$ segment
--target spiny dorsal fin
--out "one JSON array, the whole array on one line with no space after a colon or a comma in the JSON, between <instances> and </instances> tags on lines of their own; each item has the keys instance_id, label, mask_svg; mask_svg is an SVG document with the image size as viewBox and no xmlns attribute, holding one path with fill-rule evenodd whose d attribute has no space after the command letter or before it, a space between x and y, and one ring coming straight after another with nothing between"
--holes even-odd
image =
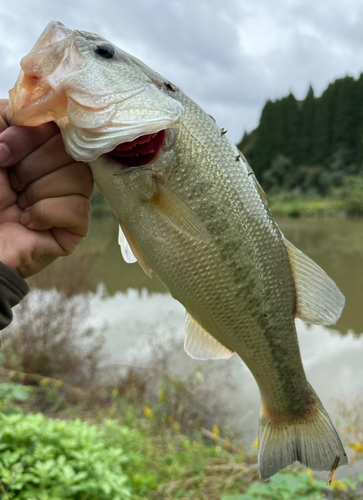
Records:
<instances>
[{"instance_id":1,"label":"spiny dorsal fin","mask_svg":"<svg viewBox=\"0 0 363 500\"><path fill-rule=\"evenodd\" d=\"M296 305L296 317L308 322L315 324L330 325L335 325L341 314L345 304L345 298L334 282L316 263L295 247L292 243L285 239L286 246L295 283L297 304Z\"/></svg>"},{"instance_id":2,"label":"spiny dorsal fin","mask_svg":"<svg viewBox=\"0 0 363 500\"><path fill-rule=\"evenodd\" d=\"M151 269L144 257L135 241L125 228L120 224L121 229L125 237L133 255L134 255L138 262L141 267L147 275L151 278Z\"/></svg>"},{"instance_id":3,"label":"spiny dorsal fin","mask_svg":"<svg viewBox=\"0 0 363 500\"><path fill-rule=\"evenodd\" d=\"M175 228L181 232L195 239L206 243L210 242L210 237L204 224L182 198L163 184L156 180L157 192L151 199L147 201L155 210Z\"/></svg>"},{"instance_id":4,"label":"spiny dorsal fin","mask_svg":"<svg viewBox=\"0 0 363 500\"><path fill-rule=\"evenodd\" d=\"M137 262L137 260L133 253L127 240L122 230L121 226L119 226L119 231L118 242L120 246L121 250L121 253L126 263L133 263Z\"/></svg>"},{"instance_id":5,"label":"spiny dorsal fin","mask_svg":"<svg viewBox=\"0 0 363 500\"><path fill-rule=\"evenodd\" d=\"M232 356L234 352L225 347L217 340L199 325L199 324L187 311L186 315L185 336L184 349L193 358L202 360L211 359L226 359Z\"/></svg>"}]
</instances>

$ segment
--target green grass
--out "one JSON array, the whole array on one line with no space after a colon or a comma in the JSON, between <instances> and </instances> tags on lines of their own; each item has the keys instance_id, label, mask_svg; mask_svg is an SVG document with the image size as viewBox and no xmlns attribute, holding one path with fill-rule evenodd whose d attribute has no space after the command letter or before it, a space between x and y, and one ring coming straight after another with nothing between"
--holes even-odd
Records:
<instances>
[{"instance_id":1,"label":"green grass","mask_svg":"<svg viewBox=\"0 0 363 500\"><path fill-rule=\"evenodd\" d=\"M145 408L143 416L129 405L118 418L106 418L107 413L117 413L121 408L114 406L97 412L98 423L78 419L61 419L48 418L41 414L24 414L18 409L8 416L0 411L0 475L3 489L9 487L5 499L36 500L97 500L185 499L212 500L289 500L293 498L316 500L328 498L345 499L358 499L357 487L362 486L363 477L333 481L333 487L327 487L326 482L315 478L312 472L301 467L288 468L264 483L259 480L255 453L247 454L243 449L230 451L226 449L228 443L218 436L218 430L214 429L215 442L211 439L207 440L199 433L192 437L181 434L174 421L160 426L160 421L155 421L153 412Z\"/></svg>"},{"instance_id":2,"label":"green grass","mask_svg":"<svg viewBox=\"0 0 363 500\"><path fill-rule=\"evenodd\" d=\"M108 499L112 500L156 498L191 498L198 492L198 498L219 498L224 492L237 493L256 478L256 467L248 467L244 462L244 454L232 454L217 445L206 445L201 438L191 439L178 433L172 427L157 430L149 417L138 419L132 409L128 407L125 418L133 427L114 419L105 419L97 425L78 419L68 420L48 419L41 414L24 415L20 412L9 415L0 412L0 475L3 487L8 488L7 499L33 500L60 499L84 500ZM207 496L206 491L210 491L212 496Z\"/></svg>"}]
</instances>

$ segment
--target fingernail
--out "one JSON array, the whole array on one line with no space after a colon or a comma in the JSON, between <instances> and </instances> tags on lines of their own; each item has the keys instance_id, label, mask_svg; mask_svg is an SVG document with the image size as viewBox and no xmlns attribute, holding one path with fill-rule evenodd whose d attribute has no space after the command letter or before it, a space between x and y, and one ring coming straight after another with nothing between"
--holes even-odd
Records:
<instances>
[{"instance_id":1,"label":"fingernail","mask_svg":"<svg viewBox=\"0 0 363 500\"><path fill-rule=\"evenodd\" d=\"M21 193L18 199L17 205L23 210L25 210L29 205L28 201L24 192L22 193Z\"/></svg>"},{"instance_id":2,"label":"fingernail","mask_svg":"<svg viewBox=\"0 0 363 500\"><path fill-rule=\"evenodd\" d=\"M31 222L31 216L29 211L27 212L23 212L20 217L20 221L24 226L28 226Z\"/></svg>"},{"instance_id":3,"label":"fingernail","mask_svg":"<svg viewBox=\"0 0 363 500\"><path fill-rule=\"evenodd\" d=\"M4 164L8 159L9 158L11 153L9 147L4 143L0 143L0 164Z\"/></svg>"},{"instance_id":4,"label":"fingernail","mask_svg":"<svg viewBox=\"0 0 363 500\"><path fill-rule=\"evenodd\" d=\"M18 179L15 174L12 170L10 170L8 176L9 174L9 180L11 187L15 190L17 190L19 188L20 184Z\"/></svg>"}]
</instances>

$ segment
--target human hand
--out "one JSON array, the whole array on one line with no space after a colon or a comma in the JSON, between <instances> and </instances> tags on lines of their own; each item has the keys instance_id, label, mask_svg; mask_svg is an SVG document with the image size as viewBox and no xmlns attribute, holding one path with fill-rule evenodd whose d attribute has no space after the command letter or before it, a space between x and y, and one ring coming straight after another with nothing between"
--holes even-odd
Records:
<instances>
[{"instance_id":1,"label":"human hand","mask_svg":"<svg viewBox=\"0 0 363 500\"><path fill-rule=\"evenodd\" d=\"M26 127L8 126L6 119L7 100L0 100L0 260L25 278L39 272L58 257L71 254L88 232L91 212L90 203L93 193L93 181L90 168L84 162L76 162L66 153L58 127L53 122L37 127Z\"/></svg>"}]
</instances>

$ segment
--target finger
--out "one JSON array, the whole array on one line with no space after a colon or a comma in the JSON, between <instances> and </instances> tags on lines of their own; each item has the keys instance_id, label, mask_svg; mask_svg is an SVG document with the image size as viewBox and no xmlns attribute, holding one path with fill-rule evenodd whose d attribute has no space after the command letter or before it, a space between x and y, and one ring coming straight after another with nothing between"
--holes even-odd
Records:
<instances>
[{"instance_id":1,"label":"finger","mask_svg":"<svg viewBox=\"0 0 363 500\"><path fill-rule=\"evenodd\" d=\"M84 162L74 162L53 172L29 184L23 193L19 196L18 203L19 207L23 210L29 206L33 205L42 199L62 197L68 195L79 194L91 201L93 193L93 180L90 168Z\"/></svg>"},{"instance_id":2,"label":"finger","mask_svg":"<svg viewBox=\"0 0 363 500\"><path fill-rule=\"evenodd\" d=\"M0 166L6 167L15 165L21 161L26 156L39 147L55 135L60 133L59 129L55 123L51 122L37 127L26 127L10 126L0 134Z\"/></svg>"},{"instance_id":3,"label":"finger","mask_svg":"<svg viewBox=\"0 0 363 500\"><path fill-rule=\"evenodd\" d=\"M7 170L0 167L0 217L2 216L1 212L7 209L13 205L17 206L16 205L18 197L16 192L12 190L9 184L8 174ZM0 222L1 224L1 217Z\"/></svg>"},{"instance_id":4,"label":"finger","mask_svg":"<svg viewBox=\"0 0 363 500\"><path fill-rule=\"evenodd\" d=\"M6 112L8 104L8 100L6 99L0 99L0 133L3 132L7 127L8 129L8 124L6 118Z\"/></svg>"},{"instance_id":5,"label":"finger","mask_svg":"<svg viewBox=\"0 0 363 500\"><path fill-rule=\"evenodd\" d=\"M41 231L47 230L54 227L67 229L71 233L83 237L87 235L89 229L91 209L90 202L83 196L77 194L62 197L43 199L28 209L22 214L20 219L21 223L30 229Z\"/></svg>"},{"instance_id":6,"label":"finger","mask_svg":"<svg viewBox=\"0 0 363 500\"><path fill-rule=\"evenodd\" d=\"M12 188L18 191L22 191L28 184L41 177L63 166L75 161L69 156L64 147L62 136L58 134L51 138L37 149L25 157L15 166L9 171L9 177Z\"/></svg>"}]
</instances>

